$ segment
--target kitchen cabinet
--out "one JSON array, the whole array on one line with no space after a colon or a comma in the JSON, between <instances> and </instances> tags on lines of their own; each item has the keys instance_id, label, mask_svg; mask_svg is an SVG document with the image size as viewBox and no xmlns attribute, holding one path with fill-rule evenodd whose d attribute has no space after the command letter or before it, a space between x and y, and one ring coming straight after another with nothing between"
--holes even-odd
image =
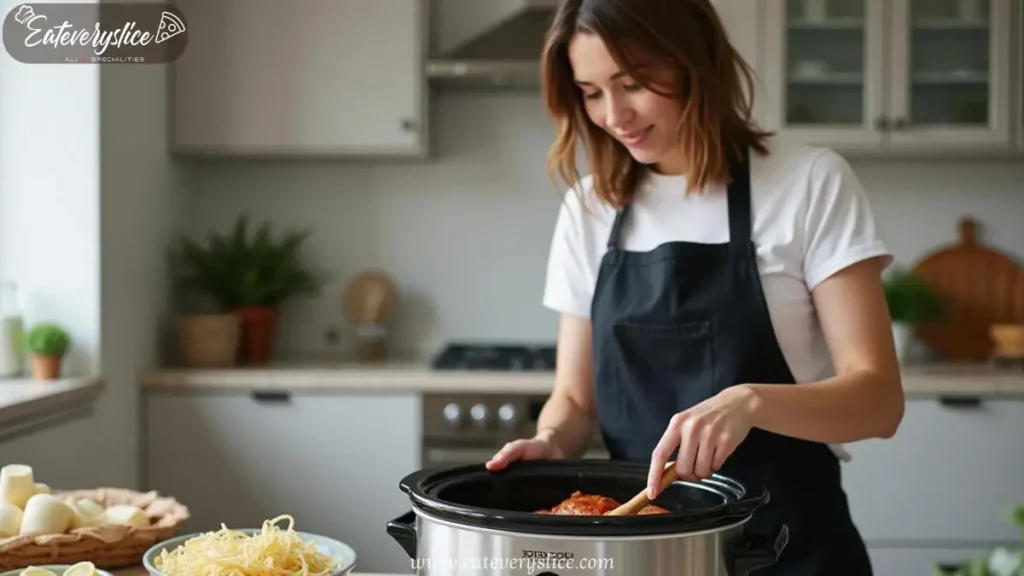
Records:
<instances>
[{"instance_id":1,"label":"kitchen cabinet","mask_svg":"<svg viewBox=\"0 0 1024 576\"><path fill-rule=\"evenodd\" d=\"M1016 95L1017 109L1017 138L1018 152L1024 155L1024 2L1020 2L1016 4L1016 16L1014 20L1016 23L1016 45L1017 49L1015 70L1017 75L1017 91Z\"/></svg>"},{"instance_id":2,"label":"kitchen cabinet","mask_svg":"<svg viewBox=\"0 0 1024 576\"><path fill-rule=\"evenodd\" d=\"M180 155L418 157L426 155L427 127L427 92L424 72L427 28L426 0L216 0L176 0L188 20L189 44L184 54L171 68L173 150Z\"/></svg>"},{"instance_id":3,"label":"kitchen cabinet","mask_svg":"<svg viewBox=\"0 0 1024 576\"><path fill-rule=\"evenodd\" d=\"M766 88L766 127L811 143L830 146L843 151L884 152L1009 152L1014 146L1017 99L1013 86L1016 55L1011 24L1012 0L769 0L764 3L764 50L759 64Z\"/></svg>"},{"instance_id":4,"label":"kitchen cabinet","mask_svg":"<svg viewBox=\"0 0 1024 576\"><path fill-rule=\"evenodd\" d=\"M877 547L869 549L873 572L873 576L935 576L935 567L958 567L965 559L988 556L988 548L891 548Z\"/></svg>"},{"instance_id":5,"label":"kitchen cabinet","mask_svg":"<svg viewBox=\"0 0 1024 576\"><path fill-rule=\"evenodd\" d=\"M844 484L855 521L864 538L884 562L910 566L929 558L968 556L995 543L1019 540L1020 535L1005 515L1012 504L1024 501L1024 484L1021 480L1024 455L1024 399L976 399L960 397L948 399L910 399L907 403L904 421L892 439L865 441L846 445L853 459L843 465ZM928 574L916 568L913 573Z\"/></svg>"},{"instance_id":6,"label":"kitchen cabinet","mask_svg":"<svg viewBox=\"0 0 1024 576\"><path fill-rule=\"evenodd\" d=\"M410 510L408 497L397 488L402 477L420 468L420 399L416 394L306 393L234 393L205 390L201 392L147 391L143 401L144 434L144 487L173 496L189 507L192 515L187 531L217 530L222 522L229 527L259 527L263 521L284 513L294 516L296 530L318 533L344 541L356 550L360 572L409 573L408 555L386 534L386 522Z\"/></svg>"}]
</instances>

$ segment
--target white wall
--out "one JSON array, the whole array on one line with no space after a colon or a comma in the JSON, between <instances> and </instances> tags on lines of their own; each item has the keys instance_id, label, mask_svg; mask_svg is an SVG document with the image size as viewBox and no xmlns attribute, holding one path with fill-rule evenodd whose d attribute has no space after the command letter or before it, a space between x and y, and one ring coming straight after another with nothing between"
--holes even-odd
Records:
<instances>
[{"instance_id":1,"label":"white wall","mask_svg":"<svg viewBox=\"0 0 1024 576\"><path fill-rule=\"evenodd\" d=\"M123 485L135 486L138 480L138 396L137 371L157 364L171 324L172 299L164 252L182 220L187 197L178 190L185 176L169 159L166 149L166 67L154 65L112 66L103 67L101 87L102 143L102 327L102 372L108 386L103 405L109 409L99 425L107 446L112 454L108 476Z\"/></svg>"},{"instance_id":2,"label":"white wall","mask_svg":"<svg viewBox=\"0 0 1024 576\"><path fill-rule=\"evenodd\" d=\"M349 329L340 304L345 280L363 268L379 265L398 280L403 298L394 333L396 347L432 352L449 339L554 340L556 318L540 306L547 252L560 197L544 171L545 155L553 133L537 94L513 94L445 94L435 102L436 160L424 164L268 163L252 162L208 163L194 168L190 218L194 231L227 227L242 209L280 225L312 225L315 229L310 246L311 261L335 271L336 279L319 300L290 304L283 319L281 353L287 355L328 353L322 333L331 323ZM868 189L881 226L900 262L911 262L941 243L956 240L956 218L967 213L980 220L982 240L1024 258L1024 228L1019 225L1024 209L1024 163L854 161L854 166Z\"/></svg>"},{"instance_id":3,"label":"white wall","mask_svg":"<svg viewBox=\"0 0 1024 576\"><path fill-rule=\"evenodd\" d=\"M175 175L164 153L165 67L152 65L23 65L2 52L0 65L0 277L14 279L21 285L29 321L54 320L68 327L75 345L66 370L71 374L102 373L106 387L95 416L0 445L0 464L16 461L33 465L40 479L57 487L134 486L136 482L136 368L156 363L159 321L169 304L163 266L163 245L185 199L174 192ZM0 8L5 15L18 2L2 0Z\"/></svg>"}]
</instances>

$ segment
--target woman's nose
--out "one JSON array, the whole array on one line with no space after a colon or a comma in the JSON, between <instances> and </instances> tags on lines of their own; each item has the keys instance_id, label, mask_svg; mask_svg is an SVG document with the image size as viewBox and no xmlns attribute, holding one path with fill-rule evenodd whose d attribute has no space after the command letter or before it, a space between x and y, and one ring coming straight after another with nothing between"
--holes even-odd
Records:
<instances>
[{"instance_id":1,"label":"woman's nose","mask_svg":"<svg viewBox=\"0 0 1024 576\"><path fill-rule=\"evenodd\" d=\"M606 124L611 128L621 128L628 125L632 118L632 112L631 108L627 106L619 98L606 98Z\"/></svg>"}]
</instances>

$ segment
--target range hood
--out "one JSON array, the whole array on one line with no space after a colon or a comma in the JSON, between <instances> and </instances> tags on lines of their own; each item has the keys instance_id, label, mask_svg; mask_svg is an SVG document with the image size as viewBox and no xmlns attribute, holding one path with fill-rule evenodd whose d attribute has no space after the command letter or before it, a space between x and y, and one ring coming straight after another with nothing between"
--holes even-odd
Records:
<instances>
[{"instance_id":1,"label":"range hood","mask_svg":"<svg viewBox=\"0 0 1024 576\"><path fill-rule=\"evenodd\" d=\"M545 36L553 17L557 0L523 0L521 7L504 19L446 54L428 59L426 72L430 80L443 86L475 88L535 88L539 86L540 62Z\"/></svg>"}]
</instances>

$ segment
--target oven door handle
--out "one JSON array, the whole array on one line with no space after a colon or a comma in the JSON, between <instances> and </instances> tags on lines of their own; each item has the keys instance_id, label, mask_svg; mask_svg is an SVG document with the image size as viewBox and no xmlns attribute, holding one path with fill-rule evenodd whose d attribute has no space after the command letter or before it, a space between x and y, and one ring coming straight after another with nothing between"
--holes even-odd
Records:
<instances>
[{"instance_id":1,"label":"oven door handle","mask_svg":"<svg viewBox=\"0 0 1024 576\"><path fill-rule=\"evenodd\" d=\"M487 462L501 447L496 448L428 448L424 449L424 460L432 466L455 464L474 464ZM583 458L592 459L606 459L610 457L606 450L598 449L591 449L586 452Z\"/></svg>"},{"instance_id":2,"label":"oven door handle","mask_svg":"<svg viewBox=\"0 0 1024 576\"><path fill-rule=\"evenodd\" d=\"M500 448L426 448L424 451L424 459L432 465L483 463L487 462Z\"/></svg>"}]
</instances>

